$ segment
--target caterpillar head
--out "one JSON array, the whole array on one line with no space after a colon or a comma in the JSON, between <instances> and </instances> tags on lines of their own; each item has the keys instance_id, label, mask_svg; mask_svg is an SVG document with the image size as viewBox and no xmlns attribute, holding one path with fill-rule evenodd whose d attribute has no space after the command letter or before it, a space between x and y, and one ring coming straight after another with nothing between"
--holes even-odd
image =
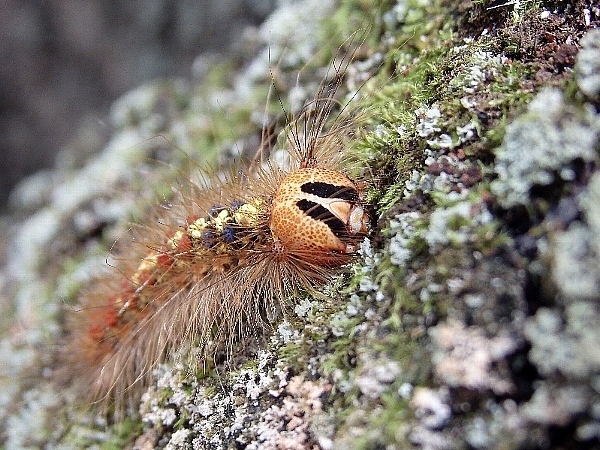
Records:
<instances>
[{"instance_id":1,"label":"caterpillar head","mask_svg":"<svg viewBox=\"0 0 600 450\"><path fill-rule=\"evenodd\" d=\"M342 173L329 169L310 167L296 170L282 180L273 199L271 216L269 225L274 238L277 251L294 254L305 262L329 266L338 266L347 262L352 254L356 251L361 240L367 231L368 216L364 211L357 186Z\"/></svg>"}]
</instances>

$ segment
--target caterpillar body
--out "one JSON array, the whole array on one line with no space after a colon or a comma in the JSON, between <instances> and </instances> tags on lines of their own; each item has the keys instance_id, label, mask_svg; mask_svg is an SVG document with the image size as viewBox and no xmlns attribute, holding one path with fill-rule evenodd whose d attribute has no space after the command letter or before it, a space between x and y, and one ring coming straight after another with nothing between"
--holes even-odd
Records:
<instances>
[{"instance_id":1,"label":"caterpillar body","mask_svg":"<svg viewBox=\"0 0 600 450\"><path fill-rule=\"evenodd\" d=\"M311 290L324 283L354 256L367 231L368 217L364 209L361 186L343 171L344 149L352 132L352 120L338 117L325 132L325 125L336 103L334 96L342 82L343 71L340 65L331 80L322 83L315 97L285 129L285 168L273 162L230 170L226 175L203 176L200 182L187 179L180 184L168 208L158 209L147 223L135 226L128 241L117 244L117 270L97 281L82 294L80 310L70 316L69 331L72 336L64 352L68 369L92 400L117 413L133 402L150 380L154 368L162 361L172 359L183 348L195 348L192 358L205 358L220 350L228 351L243 337L269 329L274 317L289 314L293 307L288 301L298 289Z\"/></svg>"}]
</instances>

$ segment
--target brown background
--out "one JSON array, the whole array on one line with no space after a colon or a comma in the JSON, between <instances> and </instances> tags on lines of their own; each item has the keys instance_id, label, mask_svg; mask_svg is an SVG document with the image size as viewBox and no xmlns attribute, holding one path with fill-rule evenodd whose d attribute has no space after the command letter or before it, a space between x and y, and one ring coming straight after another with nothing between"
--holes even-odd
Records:
<instances>
[{"instance_id":1,"label":"brown background","mask_svg":"<svg viewBox=\"0 0 600 450\"><path fill-rule=\"evenodd\" d=\"M11 187L23 176L52 164L59 149L69 141L84 121L105 121L110 103L121 94L147 80L169 76L189 76L192 63L199 54L209 51L225 52L248 25L260 23L274 6L276 0L118 0L109 2L98 0L50 0L41 2L21 0L4 0L0 5L0 211L4 209Z\"/></svg>"}]
</instances>

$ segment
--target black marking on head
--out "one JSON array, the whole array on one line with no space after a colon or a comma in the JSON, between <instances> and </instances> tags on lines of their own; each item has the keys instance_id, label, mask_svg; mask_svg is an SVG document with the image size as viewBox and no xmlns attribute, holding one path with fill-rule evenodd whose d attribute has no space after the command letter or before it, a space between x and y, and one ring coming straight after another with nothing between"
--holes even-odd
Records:
<instances>
[{"instance_id":1,"label":"black marking on head","mask_svg":"<svg viewBox=\"0 0 600 450\"><path fill-rule=\"evenodd\" d=\"M305 193L315 195L322 198L337 198L354 203L358 201L358 193L356 189L346 186L336 186L332 184L323 182L307 182L302 184L301 191Z\"/></svg>"},{"instance_id":2,"label":"black marking on head","mask_svg":"<svg viewBox=\"0 0 600 450\"><path fill-rule=\"evenodd\" d=\"M303 199L296 202L296 206L310 217L314 219L325 223L336 237L342 239L348 236L348 232L344 223L326 208L314 202L304 199Z\"/></svg>"}]
</instances>

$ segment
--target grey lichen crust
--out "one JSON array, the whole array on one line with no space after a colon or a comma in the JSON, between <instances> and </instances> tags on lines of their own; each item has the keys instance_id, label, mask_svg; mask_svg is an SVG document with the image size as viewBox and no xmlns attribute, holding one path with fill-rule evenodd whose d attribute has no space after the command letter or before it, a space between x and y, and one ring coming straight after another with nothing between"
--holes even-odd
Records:
<instances>
[{"instance_id":1,"label":"grey lichen crust","mask_svg":"<svg viewBox=\"0 0 600 450\"><path fill-rule=\"evenodd\" d=\"M492 193L496 195L504 207L511 207L517 204L524 204L528 201L530 189L535 186L550 186L558 176L563 181L572 180L576 175L572 166L573 162L579 160L586 163L595 162L597 157L597 147L599 132L597 115L590 104L582 111L564 101L562 92L557 89L546 89L537 96L528 107L528 113L520 117L507 127L502 150L498 152L495 168L499 178L491 184Z\"/></svg>"},{"instance_id":2,"label":"grey lichen crust","mask_svg":"<svg viewBox=\"0 0 600 450\"><path fill-rule=\"evenodd\" d=\"M381 4L365 35L365 52L346 70L350 106L363 112L355 150L369 166L367 195L376 227L360 248L360 259L325 287L319 299L299 292L293 317L276 323L272 334L249 348L240 366L218 366L200 376L177 362L160 367L138 410L124 422L108 426L92 413L75 410L68 392L58 392L46 376L55 367L42 352L60 336L56 310L89 278L104 254L93 231L102 225L108 245L122 234L121 220L132 210L136 193L147 194L150 184L165 196L174 171L143 160L151 154L176 166L181 162L165 141L194 155L194 148L214 140L218 150L245 151L244 127L215 131L224 100L247 123L260 124L252 91L269 79L269 52L261 53L231 89L191 88L180 82L142 88L118 101L113 112L117 133L104 152L78 172L61 170L30 180L14 197L31 215L14 229L14 245L1 279L22 305L12 313L18 325L6 328L0 416L5 432L0 436L7 449L30 448L307 449L447 449L594 448L600 445L600 85L598 81L600 54L599 9L577 1L567 8L552 2L520 2L498 6L486 1L467 5L433 0L408 0ZM369 5L345 1L334 14L330 2L305 0L275 13L259 32L279 62L283 81L289 68L303 65L320 44L305 37L318 29L316 17L332 16L321 24L322 35L334 34L328 26L356 26L356 15L364 20ZM128 187L121 197L68 183L84 174L103 177L102 161L113 153L124 155L130 165L111 169L111 187ZM319 77L288 91L291 105L309 96ZM62 254L61 270L48 270L48 263ZM143 183L132 174L136 169L153 175ZM86 241L85 250L74 252L68 245ZM146 134L161 134L160 140L144 141ZM76 186L75 194L67 196L64 186ZM268 26L287 24L270 35ZM57 187L45 193L47 178ZM220 107L211 108L208 99L218 99ZM296 27L303 38L295 40L292 32Z\"/></svg>"}]
</instances>

